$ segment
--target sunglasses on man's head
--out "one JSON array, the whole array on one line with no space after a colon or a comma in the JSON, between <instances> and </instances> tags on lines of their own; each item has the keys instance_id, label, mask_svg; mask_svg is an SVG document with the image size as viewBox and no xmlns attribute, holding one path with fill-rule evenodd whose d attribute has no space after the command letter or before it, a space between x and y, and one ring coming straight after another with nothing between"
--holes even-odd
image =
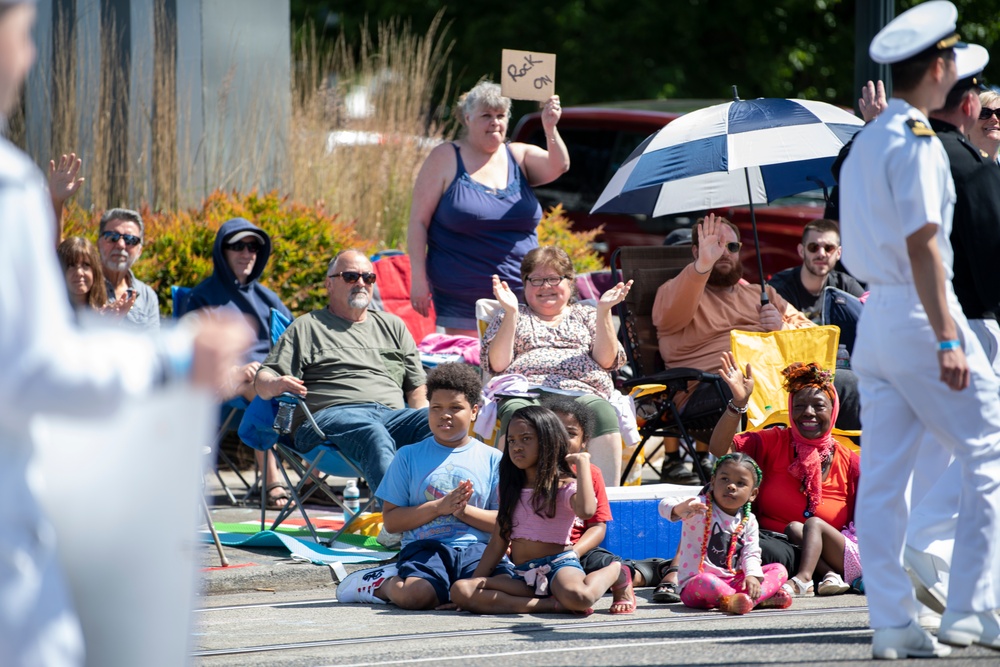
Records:
<instances>
[{"instance_id":1,"label":"sunglasses on man's head","mask_svg":"<svg viewBox=\"0 0 1000 667\"><path fill-rule=\"evenodd\" d=\"M376 283L376 274L372 272L365 273L353 271L345 271L336 273L329 274L329 278L340 277L347 283L350 284L356 283L361 278L367 286Z\"/></svg>"},{"instance_id":2,"label":"sunglasses on man's head","mask_svg":"<svg viewBox=\"0 0 1000 667\"><path fill-rule=\"evenodd\" d=\"M742 242L726 242L725 246L729 253L735 253L739 252L742 246Z\"/></svg>"},{"instance_id":3,"label":"sunglasses on man's head","mask_svg":"<svg viewBox=\"0 0 1000 667\"><path fill-rule=\"evenodd\" d=\"M836 250L838 246L833 244L820 244L816 242L811 242L806 245L808 252L813 253L819 252L820 248L825 250L827 254L832 254Z\"/></svg>"},{"instance_id":4,"label":"sunglasses on man's head","mask_svg":"<svg viewBox=\"0 0 1000 667\"><path fill-rule=\"evenodd\" d=\"M237 252L240 252L246 249L253 253L258 253L261 247L259 243L254 241L240 242L231 243L226 245L226 249Z\"/></svg>"},{"instance_id":5,"label":"sunglasses on man's head","mask_svg":"<svg viewBox=\"0 0 1000 667\"><path fill-rule=\"evenodd\" d=\"M979 120L984 121L989 119L993 116L996 115L999 121L1000 119L1000 109L995 109L986 107L982 107L979 116Z\"/></svg>"},{"instance_id":6,"label":"sunglasses on man's head","mask_svg":"<svg viewBox=\"0 0 1000 667\"><path fill-rule=\"evenodd\" d=\"M101 233L101 237L110 242L111 243L116 243L122 238L127 246L132 247L139 245L142 241L141 237L129 234L122 234L118 232L109 230Z\"/></svg>"}]
</instances>

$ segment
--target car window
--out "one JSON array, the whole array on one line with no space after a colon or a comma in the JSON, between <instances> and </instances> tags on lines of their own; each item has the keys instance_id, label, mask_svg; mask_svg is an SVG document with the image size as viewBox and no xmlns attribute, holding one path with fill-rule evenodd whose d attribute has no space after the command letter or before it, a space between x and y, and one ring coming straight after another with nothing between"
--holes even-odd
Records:
<instances>
[{"instance_id":1,"label":"car window","mask_svg":"<svg viewBox=\"0 0 1000 667\"><path fill-rule=\"evenodd\" d=\"M534 188L536 195L546 207L561 201L567 210L589 210L598 199L613 171L609 171L612 155L616 153L616 142L618 132L605 130L566 128L560 127L559 130L569 151L571 169L558 179L548 184ZM538 129L529 137L528 142L544 147L545 142L544 130Z\"/></svg>"}]
</instances>

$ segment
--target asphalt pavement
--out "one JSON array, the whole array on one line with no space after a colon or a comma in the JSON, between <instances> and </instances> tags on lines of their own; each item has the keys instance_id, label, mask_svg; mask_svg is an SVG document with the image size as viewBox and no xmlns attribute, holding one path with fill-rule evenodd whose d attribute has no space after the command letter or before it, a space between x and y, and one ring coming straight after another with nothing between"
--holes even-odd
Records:
<instances>
[{"instance_id":1,"label":"asphalt pavement","mask_svg":"<svg viewBox=\"0 0 1000 667\"><path fill-rule=\"evenodd\" d=\"M452 611L407 612L390 605L341 604L336 600L334 575L330 567L293 561L283 550L224 547L230 566L222 568L214 545L198 544L203 590L197 602L190 645L192 664L201 666L314 665L482 665L512 667L548 665L586 666L593 665L850 665L871 663L871 638L864 595L798 598L788 610L759 610L740 617L651 602L652 588L637 589L638 607L634 615L610 616L611 595L603 596L590 617L551 614L484 616ZM1000 665L1000 652L978 647L954 650L946 665ZM210 509L216 522L259 521L259 508L233 507L220 503ZM221 500L217 487L210 482L208 493ZM353 565L348 571L372 565Z\"/></svg>"}]
</instances>

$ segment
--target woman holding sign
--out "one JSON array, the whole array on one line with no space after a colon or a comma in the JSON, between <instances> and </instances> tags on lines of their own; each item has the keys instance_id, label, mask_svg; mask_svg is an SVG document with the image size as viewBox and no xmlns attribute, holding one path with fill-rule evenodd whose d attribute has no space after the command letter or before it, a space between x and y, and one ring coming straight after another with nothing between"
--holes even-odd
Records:
<instances>
[{"instance_id":1,"label":"woman holding sign","mask_svg":"<svg viewBox=\"0 0 1000 667\"><path fill-rule=\"evenodd\" d=\"M411 304L416 311L427 316L432 296L438 323L448 334L476 336L475 303L478 298L492 298L491 276L496 274L519 295L523 290L519 271L524 254L538 246L536 230L542 210L530 187L553 181L569 169L569 153L556 128L561 112L559 97L554 95L543 104L542 119L548 150L525 143L505 143L512 100L502 96L499 84L482 81L459 99L457 114L466 129L461 139L435 147L424 163L415 182L408 232L408 246L412 273Z\"/></svg>"}]
</instances>

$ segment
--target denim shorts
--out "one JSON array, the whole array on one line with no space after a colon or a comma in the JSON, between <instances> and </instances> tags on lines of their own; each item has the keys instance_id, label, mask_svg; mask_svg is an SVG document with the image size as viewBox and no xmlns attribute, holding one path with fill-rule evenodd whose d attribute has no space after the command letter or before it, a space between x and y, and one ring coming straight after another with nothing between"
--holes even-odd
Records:
<instances>
[{"instance_id":1,"label":"denim shorts","mask_svg":"<svg viewBox=\"0 0 1000 667\"><path fill-rule=\"evenodd\" d=\"M552 579L559 570L568 567L585 572L576 553L571 550L551 556L533 560L514 566L513 579L523 581L528 585L533 587L537 596L550 596L550 586Z\"/></svg>"},{"instance_id":2,"label":"denim shorts","mask_svg":"<svg viewBox=\"0 0 1000 667\"><path fill-rule=\"evenodd\" d=\"M460 579L471 578L481 559L487 543L477 542L461 547L453 547L432 539L412 541L401 550L398 559L398 575L404 579L414 577L429 581L436 593L440 605L450 601L450 586ZM493 572L492 576L514 574L513 566L505 555Z\"/></svg>"}]
</instances>

